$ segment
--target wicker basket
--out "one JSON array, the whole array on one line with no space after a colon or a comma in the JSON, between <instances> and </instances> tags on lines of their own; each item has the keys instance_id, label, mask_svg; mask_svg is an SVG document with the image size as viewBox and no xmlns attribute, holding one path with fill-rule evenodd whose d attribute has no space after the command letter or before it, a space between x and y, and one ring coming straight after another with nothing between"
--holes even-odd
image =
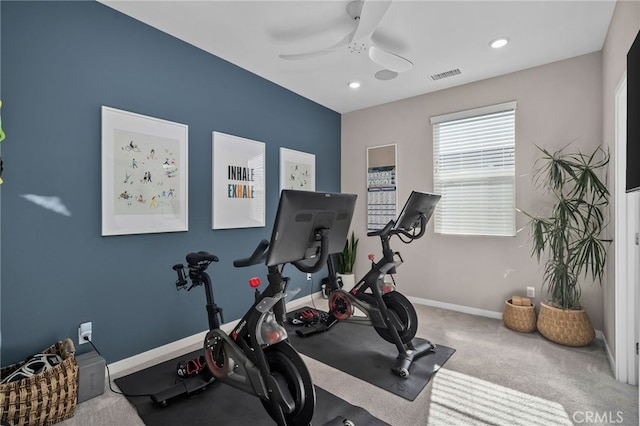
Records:
<instances>
[{"instance_id":1,"label":"wicker basket","mask_svg":"<svg viewBox=\"0 0 640 426\"><path fill-rule=\"evenodd\" d=\"M46 349L42 353L59 355L63 361L54 367L41 373L25 379L0 385L0 423L19 426L26 425L51 425L72 417L77 403L78 369L75 359L75 347L69 338ZM4 378L21 367L22 363L0 369L0 377Z\"/></svg>"},{"instance_id":2,"label":"wicker basket","mask_svg":"<svg viewBox=\"0 0 640 426\"><path fill-rule=\"evenodd\" d=\"M506 327L515 331L522 332L531 332L536 330L536 311L534 305L526 306L517 306L512 304L510 299L505 302L505 306L502 318Z\"/></svg>"},{"instance_id":3,"label":"wicker basket","mask_svg":"<svg viewBox=\"0 0 640 426\"><path fill-rule=\"evenodd\" d=\"M577 347L587 345L593 341L595 337L595 331L592 325L585 309L575 310L564 310L550 306L543 302L540 306L540 315L537 324L539 332L546 338L556 343L564 345Z\"/></svg>"}]
</instances>

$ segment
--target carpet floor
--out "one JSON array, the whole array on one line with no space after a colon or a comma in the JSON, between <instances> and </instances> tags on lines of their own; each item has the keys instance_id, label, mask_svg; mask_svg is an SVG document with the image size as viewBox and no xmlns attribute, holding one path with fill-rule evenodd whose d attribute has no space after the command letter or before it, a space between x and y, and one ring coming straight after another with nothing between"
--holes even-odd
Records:
<instances>
[{"instance_id":1,"label":"carpet floor","mask_svg":"<svg viewBox=\"0 0 640 426\"><path fill-rule=\"evenodd\" d=\"M457 349L442 370L464 375L471 382L479 381L485 386L496 385L506 393L513 392L520 396L537 398L560 405L573 424L605 425L614 420L617 425L638 425L638 387L615 381L602 342L598 340L585 347L577 348L564 347L550 342L537 333L520 333L507 329L500 320L482 317L421 305L415 305L419 320L418 337ZM512 409L504 402L500 402L500 391L489 399L495 404L493 422L481 417L472 418L460 413L460 404L443 403L439 373L431 380L414 401L410 401L304 355L304 360L310 371L315 385L355 406L362 407L375 417L393 426L420 425L514 424L499 421L499 413ZM107 390L105 394L77 405L75 417L62 422L61 426L136 426L144 424L132 404L123 397ZM326 310L323 299L316 299L317 309ZM530 415L528 424L535 425L538 417Z\"/></svg>"}]
</instances>

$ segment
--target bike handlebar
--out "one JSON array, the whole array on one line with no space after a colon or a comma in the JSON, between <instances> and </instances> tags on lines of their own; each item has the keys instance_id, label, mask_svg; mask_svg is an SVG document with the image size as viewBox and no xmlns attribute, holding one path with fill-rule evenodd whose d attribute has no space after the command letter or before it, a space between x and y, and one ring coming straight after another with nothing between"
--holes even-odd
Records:
<instances>
[{"instance_id":1,"label":"bike handlebar","mask_svg":"<svg viewBox=\"0 0 640 426\"><path fill-rule=\"evenodd\" d=\"M270 244L266 239L263 239L258 245L250 257L246 258L238 259L233 261L233 265L236 267L244 267L258 264L264 262L268 252L267 250Z\"/></svg>"},{"instance_id":2,"label":"bike handlebar","mask_svg":"<svg viewBox=\"0 0 640 426\"><path fill-rule=\"evenodd\" d=\"M393 229L395 222L391 219L383 229L374 231L367 232L367 236L380 236L382 239L390 235L403 235L411 240L419 239L423 236L426 230L426 217L424 214L420 214L419 218L420 220L420 232L416 234L412 234L403 229Z\"/></svg>"},{"instance_id":3,"label":"bike handlebar","mask_svg":"<svg viewBox=\"0 0 640 426\"><path fill-rule=\"evenodd\" d=\"M383 237L387 236L390 232L395 223L393 220L390 220L384 228L380 230L371 231L367 233L367 236L379 236Z\"/></svg>"},{"instance_id":4,"label":"bike handlebar","mask_svg":"<svg viewBox=\"0 0 640 426\"><path fill-rule=\"evenodd\" d=\"M310 265L306 264L303 260L289 262L302 272L311 273L319 271L326 263L328 256L328 243L329 245L328 235L329 231L325 229L320 229L316 231L320 236L320 254L314 264ZM234 260L232 264L236 267L244 267L254 265L265 262L270 244L268 240L263 239L258 245L250 257Z\"/></svg>"},{"instance_id":5,"label":"bike handlebar","mask_svg":"<svg viewBox=\"0 0 640 426\"><path fill-rule=\"evenodd\" d=\"M411 240L413 240L421 238L424 234L426 230L426 226L427 220L425 215L421 213L419 217L420 221L420 230L421 231L416 234L411 234L403 229L399 229L395 230L395 233L404 235L405 236Z\"/></svg>"}]
</instances>

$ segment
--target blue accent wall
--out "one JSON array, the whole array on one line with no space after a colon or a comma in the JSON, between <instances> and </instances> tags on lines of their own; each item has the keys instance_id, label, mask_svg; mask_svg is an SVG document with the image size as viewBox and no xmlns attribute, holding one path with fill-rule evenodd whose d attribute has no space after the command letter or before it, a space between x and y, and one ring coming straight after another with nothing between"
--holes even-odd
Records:
<instances>
[{"instance_id":1,"label":"blue accent wall","mask_svg":"<svg viewBox=\"0 0 640 426\"><path fill-rule=\"evenodd\" d=\"M207 328L204 288L176 292L173 264L182 263L187 252L205 250L221 257L212 272L216 301L224 310L225 323L240 317L252 303L253 294L247 279L258 275L266 282L266 267L233 268L232 260L249 255L260 240L270 236L279 197L279 147L316 154L316 190L338 192L340 188L340 115L251 73L96 2L1 2L1 74L2 124L8 138L1 144L5 183L0 186L1 250L1 364L8 365L70 336L80 353L90 349L89 345L77 346L77 329L80 322L93 321L93 341L110 363L203 331ZM101 109L103 105L189 125L189 232L101 237ZM212 130L266 142L266 226L262 228L211 230L211 145ZM61 215L26 200L25 194L60 197L72 216ZM289 266L285 269L297 298L313 290L302 273ZM315 292L323 274L314 274Z\"/></svg>"}]
</instances>

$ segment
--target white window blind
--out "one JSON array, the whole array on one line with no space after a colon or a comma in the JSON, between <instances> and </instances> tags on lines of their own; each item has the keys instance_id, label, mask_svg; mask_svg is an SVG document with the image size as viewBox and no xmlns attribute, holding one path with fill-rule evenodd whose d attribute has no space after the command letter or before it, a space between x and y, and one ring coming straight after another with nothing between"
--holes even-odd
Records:
<instances>
[{"instance_id":1,"label":"white window blind","mask_svg":"<svg viewBox=\"0 0 640 426\"><path fill-rule=\"evenodd\" d=\"M436 233L451 234L505 236L515 236L515 101L504 104L496 105L432 118L434 159L434 192L439 193L442 197L434 215L434 229Z\"/></svg>"}]
</instances>

